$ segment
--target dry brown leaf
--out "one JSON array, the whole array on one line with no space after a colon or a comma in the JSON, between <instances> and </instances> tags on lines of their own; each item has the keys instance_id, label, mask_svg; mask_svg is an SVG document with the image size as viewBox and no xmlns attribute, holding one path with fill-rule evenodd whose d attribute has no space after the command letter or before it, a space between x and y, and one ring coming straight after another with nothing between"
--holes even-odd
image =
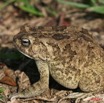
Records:
<instances>
[{"instance_id":1,"label":"dry brown leaf","mask_svg":"<svg viewBox=\"0 0 104 103\"><path fill-rule=\"evenodd\" d=\"M7 85L16 86L16 83L15 78L16 78L13 70L11 70L4 64L0 63L0 83L7 84Z\"/></svg>"},{"instance_id":2,"label":"dry brown leaf","mask_svg":"<svg viewBox=\"0 0 104 103\"><path fill-rule=\"evenodd\" d=\"M3 77L0 81L1 83L13 86L16 86L16 82L10 77L8 76Z\"/></svg>"}]
</instances>

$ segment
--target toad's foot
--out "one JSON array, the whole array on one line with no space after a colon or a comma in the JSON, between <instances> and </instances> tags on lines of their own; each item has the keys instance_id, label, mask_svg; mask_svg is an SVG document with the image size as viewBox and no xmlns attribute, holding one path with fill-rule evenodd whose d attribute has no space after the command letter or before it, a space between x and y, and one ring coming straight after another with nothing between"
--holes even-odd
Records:
<instances>
[{"instance_id":1,"label":"toad's foot","mask_svg":"<svg viewBox=\"0 0 104 103\"><path fill-rule=\"evenodd\" d=\"M13 94L15 95L11 95L8 97L12 100L18 98L31 98L39 95L45 91L49 89L48 88L43 86L43 87L40 86L42 88L35 88L40 85L39 84L39 83L38 81L35 85L35 87L34 86L29 88L27 91L27 89L19 93Z\"/></svg>"}]
</instances>

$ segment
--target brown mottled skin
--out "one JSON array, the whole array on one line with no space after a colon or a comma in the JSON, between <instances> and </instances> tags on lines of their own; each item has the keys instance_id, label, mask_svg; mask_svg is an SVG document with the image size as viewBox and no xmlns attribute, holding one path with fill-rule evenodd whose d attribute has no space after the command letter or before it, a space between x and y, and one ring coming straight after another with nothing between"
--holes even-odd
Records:
<instances>
[{"instance_id":1,"label":"brown mottled skin","mask_svg":"<svg viewBox=\"0 0 104 103\"><path fill-rule=\"evenodd\" d=\"M20 32L14 37L14 43L17 49L25 55L35 60L39 71L40 73L40 80L31 87L28 93L23 94L21 93L16 96L33 96L38 95L48 88L49 86L49 73L58 83L67 88L74 89L78 87L78 85L80 89L85 92L91 92L100 91L104 89L104 52L102 48L97 44L87 30L72 26L68 27L60 26L62 27L32 27L24 26L26 27L22 27Z\"/></svg>"}]
</instances>

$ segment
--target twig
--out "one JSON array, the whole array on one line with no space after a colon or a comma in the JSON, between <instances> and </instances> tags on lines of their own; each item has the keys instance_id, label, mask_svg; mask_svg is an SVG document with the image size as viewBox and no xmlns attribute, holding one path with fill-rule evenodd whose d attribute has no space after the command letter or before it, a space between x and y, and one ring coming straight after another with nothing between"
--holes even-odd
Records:
<instances>
[{"instance_id":1,"label":"twig","mask_svg":"<svg viewBox=\"0 0 104 103\"><path fill-rule=\"evenodd\" d=\"M45 97L36 97L32 98L28 98L22 101L28 101L36 99L37 100L41 100L50 102L54 102L56 98L57 97L54 97L50 99L49 99Z\"/></svg>"}]
</instances>

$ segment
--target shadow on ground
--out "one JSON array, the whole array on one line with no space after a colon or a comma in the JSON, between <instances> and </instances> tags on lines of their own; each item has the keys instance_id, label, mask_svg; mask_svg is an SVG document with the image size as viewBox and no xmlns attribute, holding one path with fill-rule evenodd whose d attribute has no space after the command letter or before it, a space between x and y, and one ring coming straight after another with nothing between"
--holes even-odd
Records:
<instances>
[{"instance_id":1,"label":"shadow on ground","mask_svg":"<svg viewBox=\"0 0 104 103\"><path fill-rule=\"evenodd\" d=\"M25 72L29 78L31 83L32 84L38 81L40 78L39 74L35 61L25 56L15 49L13 47L12 49L6 48L1 48L0 51L0 62L4 63L5 64L10 68L15 71L16 70L20 70ZM57 83L50 75L50 86L48 87L53 88L59 90L70 90L66 88ZM81 91L78 87L77 89L73 90L74 91L78 92Z\"/></svg>"}]
</instances>

